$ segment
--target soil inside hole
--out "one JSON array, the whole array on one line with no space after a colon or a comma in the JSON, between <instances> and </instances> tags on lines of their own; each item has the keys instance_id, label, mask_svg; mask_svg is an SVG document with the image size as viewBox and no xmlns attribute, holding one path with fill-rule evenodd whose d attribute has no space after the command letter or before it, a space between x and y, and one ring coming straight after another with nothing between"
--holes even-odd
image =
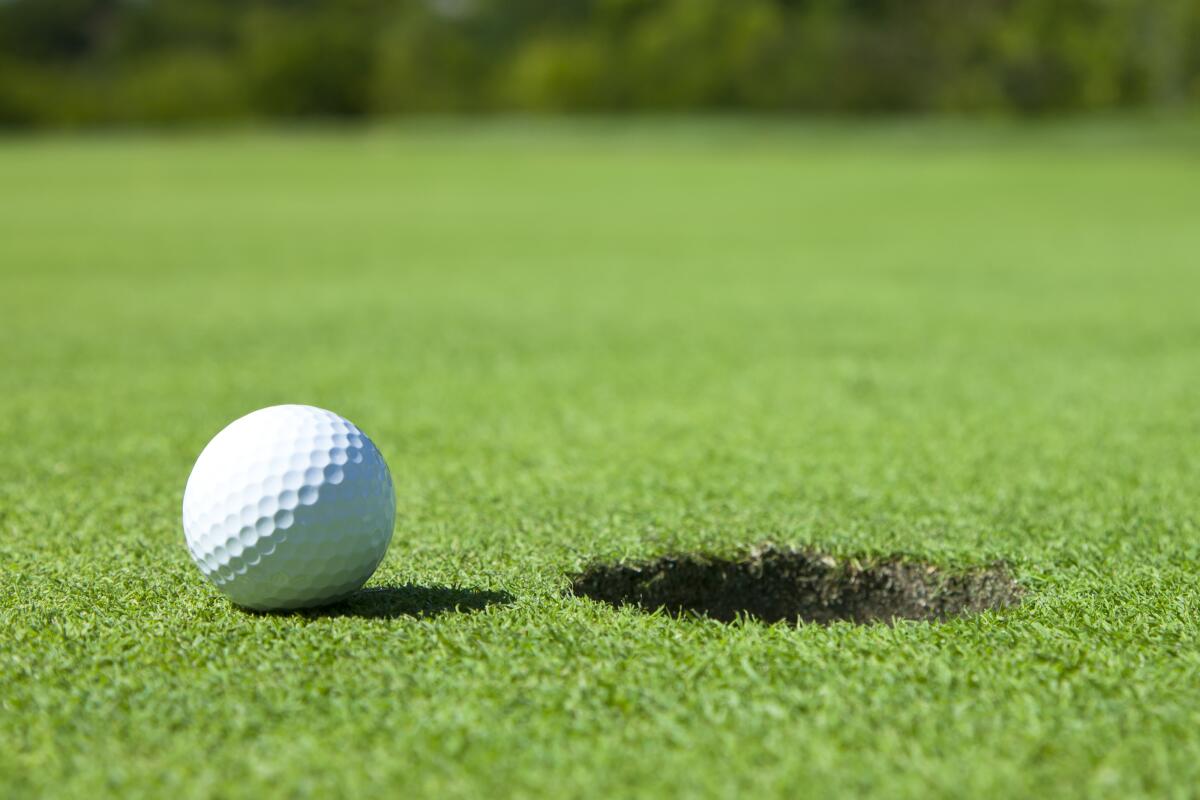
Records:
<instances>
[{"instance_id":1,"label":"soil inside hole","mask_svg":"<svg viewBox=\"0 0 1200 800\"><path fill-rule=\"evenodd\" d=\"M1002 563L964 571L945 570L934 565L897 556L878 559L839 559L821 552L761 546L739 560L692 554L668 556L645 562L594 565L572 578L572 593L618 606L635 604L649 611L661 609L676 615L695 613L728 623L745 614L763 621L885 623L898 619L939 621L960 615L1013 606L1019 603L1023 591Z\"/></svg>"}]
</instances>

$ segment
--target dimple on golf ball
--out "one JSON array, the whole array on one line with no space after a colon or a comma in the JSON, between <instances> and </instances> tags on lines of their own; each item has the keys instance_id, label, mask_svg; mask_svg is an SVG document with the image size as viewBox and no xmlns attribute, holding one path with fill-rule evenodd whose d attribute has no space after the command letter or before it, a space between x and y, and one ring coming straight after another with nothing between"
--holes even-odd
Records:
<instances>
[{"instance_id":1,"label":"dimple on golf ball","mask_svg":"<svg viewBox=\"0 0 1200 800\"><path fill-rule=\"evenodd\" d=\"M188 550L203 574L237 605L257 610L297 609L327 604L344 598L362 586L379 565L390 543L395 519L395 495L390 473L378 449L358 427L333 412L305 405L280 405L257 410L227 425L203 449L189 477L183 498L183 523Z\"/></svg>"}]
</instances>

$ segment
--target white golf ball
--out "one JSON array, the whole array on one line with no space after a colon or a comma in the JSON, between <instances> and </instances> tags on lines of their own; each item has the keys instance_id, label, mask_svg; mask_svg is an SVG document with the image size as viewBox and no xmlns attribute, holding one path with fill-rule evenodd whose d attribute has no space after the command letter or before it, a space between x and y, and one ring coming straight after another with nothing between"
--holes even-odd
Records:
<instances>
[{"instance_id":1,"label":"white golf ball","mask_svg":"<svg viewBox=\"0 0 1200 800\"><path fill-rule=\"evenodd\" d=\"M233 422L216 435L202 451L188 479L183 500L183 525L190 554L204 575L237 605L258 610L296 609L334 602L358 590L381 563L391 539L395 518L395 496L390 473L376 446L354 424L332 412L311 406L283 405L260 409Z\"/></svg>"}]
</instances>

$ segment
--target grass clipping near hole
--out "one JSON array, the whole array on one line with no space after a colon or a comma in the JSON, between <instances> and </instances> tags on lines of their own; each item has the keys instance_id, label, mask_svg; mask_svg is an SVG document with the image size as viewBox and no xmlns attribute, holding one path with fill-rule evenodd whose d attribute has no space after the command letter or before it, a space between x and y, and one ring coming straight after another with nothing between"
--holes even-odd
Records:
<instances>
[{"instance_id":1,"label":"grass clipping near hole","mask_svg":"<svg viewBox=\"0 0 1200 800\"><path fill-rule=\"evenodd\" d=\"M943 570L935 565L895 556L872 560L840 559L816 551L784 549L765 544L737 560L694 554L667 556L644 562L594 565L572 578L572 593L618 606L637 605L649 611L663 609L674 615L693 613L729 623L742 614L767 622L810 622L822 624L845 621L861 624L880 622L889 623L897 619L940 621L956 616L1018 605L1023 591L1002 563L964 571Z\"/></svg>"}]
</instances>

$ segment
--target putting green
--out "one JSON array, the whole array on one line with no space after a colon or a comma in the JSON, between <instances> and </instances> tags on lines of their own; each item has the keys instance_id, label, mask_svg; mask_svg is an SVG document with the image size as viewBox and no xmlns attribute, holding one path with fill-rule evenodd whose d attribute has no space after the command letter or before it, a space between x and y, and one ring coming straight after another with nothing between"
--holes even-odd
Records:
<instances>
[{"instance_id":1,"label":"putting green","mask_svg":"<svg viewBox=\"0 0 1200 800\"><path fill-rule=\"evenodd\" d=\"M426 123L376 129L0 140L0 778L6 797L113 796L646 796L1186 796L1200 781L1200 263L1200 130L1192 122L1008 125L589 122ZM317 404L347 416L371 435L392 467L398 498L397 534L368 594L324 615L252 615L231 608L190 563L178 520L183 485L199 448L233 417L281 401ZM694 551L729 552L767 540L851 557L902 554L958 569L1005 560L1025 591L1021 606L932 624L797 626L675 618L573 596L568 576L590 563Z\"/></svg>"}]
</instances>

